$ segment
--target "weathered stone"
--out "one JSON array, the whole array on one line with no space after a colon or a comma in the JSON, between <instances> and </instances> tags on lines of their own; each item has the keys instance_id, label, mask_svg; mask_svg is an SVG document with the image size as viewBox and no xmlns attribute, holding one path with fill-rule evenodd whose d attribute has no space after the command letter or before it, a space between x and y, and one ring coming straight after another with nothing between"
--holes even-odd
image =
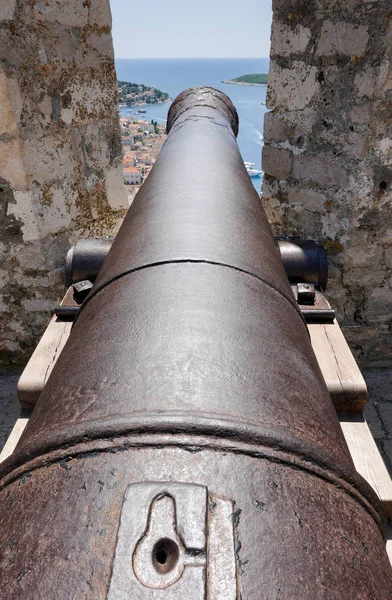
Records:
<instances>
[{"instance_id":1,"label":"weathered stone","mask_svg":"<svg viewBox=\"0 0 392 600\"><path fill-rule=\"evenodd\" d=\"M322 187L329 188L340 188L347 185L348 177L347 172L337 161L326 156L295 156L293 166L293 179L309 181L313 182Z\"/></svg>"},{"instance_id":2,"label":"weathered stone","mask_svg":"<svg viewBox=\"0 0 392 600\"><path fill-rule=\"evenodd\" d=\"M34 2L32 15L33 21L38 23L44 21L55 22L61 22L62 25L69 26L83 27L87 25L88 19L88 4L87 2L71 0L51 0L44 2Z\"/></svg>"},{"instance_id":3,"label":"weathered stone","mask_svg":"<svg viewBox=\"0 0 392 600\"><path fill-rule=\"evenodd\" d=\"M363 56L369 39L368 26L359 25L352 23L341 21L332 21L328 19L323 24L321 31L316 53L325 56L336 54L350 55L359 57Z\"/></svg>"},{"instance_id":4,"label":"weathered stone","mask_svg":"<svg viewBox=\"0 0 392 600\"><path fill-rule=\"evenodd\" d=\"M64 292L62 273L67 248L81 237L110 234L116 232L127 207L127 200L122 181L122 158L118 115L116 78L110 29L111 20L109 0L96 0L92 3L75 0L46 0L42 2L19 0L2 0L0 10L0 66L0 244L4 248L2 266L6 272L0 292L0 304L7 318L3 318L0 338L1 358L25 360L33 348L48 320L48 313L59 301ZM10 339L14 345L5 347Z\"/></svg>"},{"instance_id":5,"label":"weathered stone","mask_svg":"<svg viewBox=\"0 0 392 600\"><path fill-rule=\"evenodd\" d=\"M354 106L351 110L349 114L350 119L353 123L364 124L368 124L370 117L370 108L368 104L359 104L361 105Z\"/></svg>"},{"instance_id":6,"label":"weathered stone","mask_svg":"<svg viewBox=\"0 0 392 600\"><path fill-rule=\"evenodd\" d=\"M308 189L303 189L289 188L287 198L288 203L297 205L308 211L318 213L323 211L325 199L322 195L312 190Z\"/></svg>"},{"instance_id":7,"label":"weathered stone","mask_svg":"<svg viewBox=\"0 0 392 600\"><path fill-rule=\"evenodd\" d=\"M385 281L385 269L380 268L376 268L369 266L371 267L354 268L351 270L344 272L343 277L343 284L349 288L357 286L359 281L363 288L369 288L375 285L382 285Z\"/></svg>"},{"instance_id":8,"label":"weathered stone","mask_svg":"<svg viewBox=\"0 0 392 600\"><path fill-rule=\"evenodd\" d=\"M293 156L291 151L271 146L263 146L262 157L262 162L263 170L268 174L283 180L288 179L292 172L293 160Z\"/></svg>"},{"instance_id":9,"label":"weathered stone","mask_svg":"<svg viewBox=\"0 0 392 600\"><path fill-rule=\"evenodd\" d=\"M0 67L0 104L1 108L0 115L0 133L2 136L5 132L11 136L14 135L18 132L18 126L22 105L18 85L16 79L12 78L7 78L5 73Z\"/></svg>"},{"instance_id":10,"label":"weathered stone","mask_svg":"<svg viewBox=\"0 0 392 600\"><path fill-rule=\"evenodd\" d=\"M41 298L37 299L27 299L22 302L24 309L29 312L42 312L46 311L47 312L52 311L55 307L56 303L52 301Z\"/></svg>"},{"instance_id":11,"label":"weathered stone","mask_svg":"<svg viewBox=\"0 0 392 600\"><path fill-rule=\"evenodd\" d=\"M357 88L359 97L363 97L364 96L368 97L372 97L375 91L376 85L376 72L374 68L367 67L365 71L361 71L357 73L354 80L354 84Z\"/></svg>"},{"instance_id":12,"label":"weathered stone","mask_svg":"<svg viewBox=\"0 0 392 600\"><path fill-rule=\"evenodd\" d=\"M294 29L285 24L277 22L274 22L272 27L271 46L273 54L283 56L287 56L301 53L305 51L311 39L311 29L304 27L299 23Z\"/></svg>"},{"instance_id":13,"label":"weathered stone","mask_svg":"<svg viewBox=\"0 0 392 600\"><path fill-rule=\"evenodd\" d=\"M382 265L383 253L383 247L375 243L373 239L365 232L364 235L360 235L353 245L352 240L346 244L345 251L345 258L346 270L357 268L368 269L371 267L373 269L377 269L379 265Z\"/></svg>"},{"instance_id":14,"label":"weathered stone","mask_svg":"<svg viewBox=\"0 0 392 600\"><path fill-rule=\"evenodd\" d=\"M112 40L110 36L106 35L99 35L93 32L87 39L87 44L96 50L100 55L109 57L110 58L114 58L114 53Z\"/></svg>"},{"instance_id":15,"label":"weathered stone","mask_svg":"<svg viewBox=\"0 0 392 600\"><path fill-rule=\"evenodd\" d=\"M11 20L15 17L14 16L17 0L2 0L1 4L0 5L0 20Z\"/></svg>"},{"instance_id":16,"label":"weathered stone","mask_svg":"<svg viewBox=\"0 0 392 600\"><path fill-rule=\"evenodd\" d=\"M377 153L380 157L382 164L387 166L392 165L392 138L387 137L376 143L375 148Z\"/></svg>"},{"instance_id":17,"label":"weathered stone","mask_svg":"<svg viewBox=\"0 0 392 600\"><path fill-rule=\"evenodd\" d=\"M88 18L89 24L93 26L97 26L110 32L112 25L112 17L110 7L110 3L106 0L94 0L89 9L89 13Z\"/></svg>"},{"instance_id":18,"label":"weathered stone","mask_svg":"<svg viewBox=\"0 0 392 600\"><path fill-rule=\"evenodd\" d=\"M288 110L299 110L305 108L311 101L319 89L319 84L316 78L318 71L317 67L309 65L301 61L293 61L292 68L283 68L278 65L273 59L270 64L269 81L266 104L269 109L274 109L277 107L284 107Z\"/></svg>"},{"instance_id":19,"label":"weathered stone","mask_svg":"<svg viewBox=\"0 0 392 600\"><path fill-rule=\"evenodd\" d=\"M383 322L388 324L392 324L392 289L382 287L378 287L373 290L368 300L366 313L368 322L371 323Z\"/></svg>"},{"instance_id":20,"label":"weathered stone","mask_svg":"<svg viewBox=\"0 0 392 600\"><path fill-rule=\"evenodd\" d=\"M389 2L362 2L358 0L337 3L333 0L307 4L306 10L302 0L277 0L273 3L274 19L271 54L272 59L268 93L268 106L273 109L273 116L267 116L265 144L292 150L294 156L292 173L289 179L266 176L263 183L264 207L275 233L313 237L324 244L336 277L332 278L327 291L338 314L353 350L363 364L392 364L392 339L390 291L392 287L392 122L391 102L392 78L392 25ZM311 29L312 36L305 49L299 53L298 40L299 25ZM308 77L312 68L315 83Z\"/></svg>"},{"instance_id":21,"label":"weathered stone","mask_svg":"<svg viewBox=\"0 0 392 600\"><path fill-rule=\"evenodd\" d=\"M273 115L270 111L265 114L264 125L264 129L263 133L264 137L264 142L268 144L268 143L273 142L277 143L286 141L289 137L290 133L290 126L277 116Z\"/></svg>"}]
</instances>

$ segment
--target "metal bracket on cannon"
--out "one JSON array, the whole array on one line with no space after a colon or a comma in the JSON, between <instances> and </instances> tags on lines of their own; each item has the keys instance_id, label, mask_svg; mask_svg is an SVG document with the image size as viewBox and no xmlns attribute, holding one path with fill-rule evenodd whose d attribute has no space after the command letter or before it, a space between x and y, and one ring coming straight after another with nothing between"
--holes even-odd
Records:
<instances>
[{"instance_id":1,"label":"metal bracket on cannon","mask_svg":"<svg viewBox=\"0 0 392 600\"><path fill-rule=\"evenodd\" d=\"M297 237L276 238L277 246L284 266L291 285L292 291L304 318L307 323L316 322L332 322L335 317L335 312L331 307L324 295L328 280L328 261L324 247L311 240L302 240ZM66 260L66 282L69 287L67 293L60 306L55 309L56 316L63 318L73 319L76 315L82 302L87 295L112 245L114 238L95 239L81 240L69 250Z\"/></svg>"},{"instance_id":2,"label":"metal bracket on cannon","mask_svg":"<svg viewBox=\"0 0 392 600\"><path fill-rule=\"evenodd\" d=\"M275 238L281 258L291 285L292 291L304 318L307 323L318 322L333 322L335 313L323 293L327 286L328 278L328 260L324 247L311 240L302 240L298 237Z\"/></svg>"}]
</instances>

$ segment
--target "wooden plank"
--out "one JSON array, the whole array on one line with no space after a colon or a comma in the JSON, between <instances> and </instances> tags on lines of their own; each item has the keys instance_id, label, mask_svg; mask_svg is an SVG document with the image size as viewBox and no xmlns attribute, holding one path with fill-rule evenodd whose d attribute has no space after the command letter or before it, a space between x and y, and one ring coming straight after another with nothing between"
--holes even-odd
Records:
<instances>
[{"instance_id":1,"label":"wooden plank","mask_svg":"<svg viewBox=\"0 0 392 600\"><path fill-rule=\"evenodd\" d=\"M72 322L62 320L54 316L51 320L48 326L23 372L19 380L17 388L18 398L22 407L31 409L35 405L54 366L69 336L72 326Z\"/></svg>"},{"instance_id":2,"label":"wooden plank","mask_svg":"<svg viewBox=\"0 0 392 600\"><path fill-rule=\"evenodd\" d=\"M378 448L368 426L361 414L346 414L340 416L340 424L356 469L372 487L376 492L383 503L384 509L389 518L392 520L392 481Z\"/></svg>"},{"instance_id":3,"label":"wooden plank","mask_svg":"<svg viewBox=\"0 0 392 600\"><path fill-rule=\"evenodd\" d=\"M28 422L28 418L19 418L16 422L1 452L0 457L0 463L10 456L14 451L17 444Z\"/></svg>"},{"instance_id":4,"label":"wooden plank","mask_svg":"<svg viewBox=\"0 0 392 600\"><path fill-rule=\"evenodd\" d=\"M334 404L337 410L358 412L362 411L367 399L367 386L341 330L336 320L332 323L309 323L308 327L314 352Z\"/></svg>"}]
</instances>

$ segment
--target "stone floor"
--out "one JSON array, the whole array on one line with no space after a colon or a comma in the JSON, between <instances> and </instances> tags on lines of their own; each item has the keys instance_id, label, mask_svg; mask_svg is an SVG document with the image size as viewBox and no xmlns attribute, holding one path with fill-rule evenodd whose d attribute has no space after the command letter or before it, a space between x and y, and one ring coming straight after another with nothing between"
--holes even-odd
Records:
<instances>
[{"instance_id":1,"label":"stone floor","mask_svg":"<svg viewBox=\"0 0 392 600\"><path fill-rule=\"evenodd\" d=\"M365 411L366 418L389 471L392 477L392 369L378 368L380 369L368 369L363 371L369 390L369 399ZM15 422L21 413L16 394L16 386L21 370L0 370L0 451L3 446Z\"/></svg>"},{"instance_id":2,"label":"stone floor","mask_svg":"<svg viewBox=\"0 0 392 600\"><path fill-rule=\"evenodd\" d=\"M364 376L368 387L369 397L365 410L365 416L374 437L380 450L390 474L392 477L392 368L374 368L372 369L364 369L362 372Z\"/></svg>"},{"instance_id":3,"label":"stone floor","mask_svg":"<svg viewBox=\"0 0 392 600\"><path fill-rule=\"evenodd\" d=\"M16 390L16 386L22 370L12 369L13 370L0 369L0 450L2 449L17 419L20 417L21 411L19 403L17 399Z\"/></svg>"}]
</instances>

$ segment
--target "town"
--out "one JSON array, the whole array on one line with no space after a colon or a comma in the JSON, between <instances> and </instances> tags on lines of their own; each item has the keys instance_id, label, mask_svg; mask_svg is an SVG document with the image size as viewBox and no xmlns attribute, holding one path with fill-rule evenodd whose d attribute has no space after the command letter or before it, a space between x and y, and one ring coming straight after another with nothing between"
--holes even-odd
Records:
<instances>
[{"instance_id":1,"label":"town","mask_svg":"<svg viewBox=\"0 0 392 600\"><path fill-rule=\"evenodd\" d=\"M133 106L138 106L148 104L158 104L170 101L171 99L167 93L152 87L125 81L118 81L118 96L120 105Z\"/></svg>"},{"instance_id":2,"label":"town","mask_svg":"<svg viewBox=\"0 0 392 600\"><path fill-rule=\"evenodd\" d=\"M131 205L137 192L142 184L148 176L166 138L165 126L154 121L139 120L132 117L124 117L120 119L123 154L123 170L124 182L127 192L129 205Z\"/></svg>"}]
</instances>

